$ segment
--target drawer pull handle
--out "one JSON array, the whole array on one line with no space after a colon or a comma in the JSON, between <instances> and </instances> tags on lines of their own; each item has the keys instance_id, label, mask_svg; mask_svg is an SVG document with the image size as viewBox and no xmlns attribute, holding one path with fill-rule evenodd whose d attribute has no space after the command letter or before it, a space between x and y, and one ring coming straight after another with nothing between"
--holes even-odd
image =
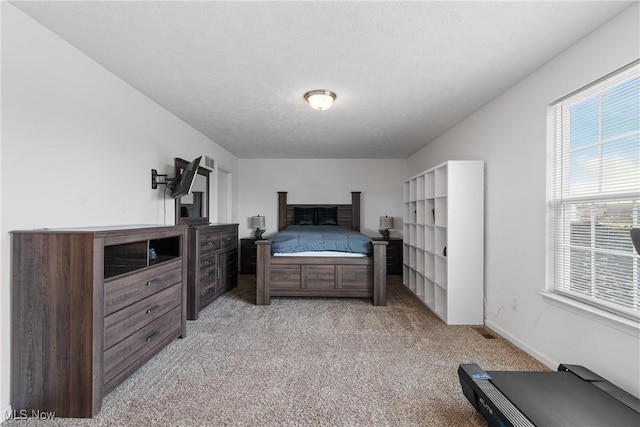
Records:
<instances>
[{"instance_id":1,"label":"drawer pull handle","mask_svg":"<svg viewBox=\"0 0 640 427\"><path fill-rule=\"evenodd\" d=\"M201 277L203 278L206 278L210 276L212 274L209 272L205 274Z\"/></svg>"},{"instance_id":2,"label":"drawer pull handle","mask_svg":"<svg viewBox=\"0 0 640 427\"><path fill-rule=\"evenodd\" d=\"M212 241L210 241L206 244L210 245L214 245L214 242Z\"/></svg>"},{"instance_id":3,"label":"drawer pull handle","mask_svg":"<svg viewBox=\"0 0 640 427\"><path fill-rule=\"evenodd\" d=\"M204 264L205 266L211 264L211 261L207 261L209 260L205 261Z\"/></svg>"},{"instance_id":4,"label":"drawer pull handle","mask_svg":"<svg viewBox=\"0 0 640 427\"><path fill-rule=\"evenodd\" d=\"M210 287L206 289L205 293L209 293L215 289L212 287Z\"/></svg>"},{"instance_id":5,"label":"drawer pull handle","mask_svg":"<svg viewBox=\"0 0 640 427\"><path fill-rule=\"evenodd\" d=\"M146 342L149 342L150 341L158 335L160 333L157 331L155 332L154 332L145 339Z\"/></svg>"},{"instance_id":6,"label":"drawer pull handle","mask_svg":"<svg viewBox=\"0 0 640 427\"><path fill-rule=\"evenodd\" d=\"M146 310L146 314L151 314L158 310L160 307L160 305L156 305Z\"/></svg>"},{"instance_id":7,"label":"drawer pull handle","mask_svg":"<svg viewBox=\"0 0 640 427\"><path fill-rule=\"evenodd\" d=\"M157 277L156 279L154 279L147 281L145 286L149 286L153 284L158 281Z\"/></svg>"}]
</instances>

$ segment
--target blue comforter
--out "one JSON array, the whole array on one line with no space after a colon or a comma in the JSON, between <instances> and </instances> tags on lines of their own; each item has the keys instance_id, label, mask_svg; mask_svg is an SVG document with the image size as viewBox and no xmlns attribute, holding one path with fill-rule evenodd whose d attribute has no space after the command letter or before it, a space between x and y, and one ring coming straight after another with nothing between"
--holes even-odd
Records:
<instances>
[{"instance_id":1,"label":"blue comforter","mask_svg":"<svg viewBox=\"0 0 640 427\"><path fill-rule=\"evenodd\" d=\"M371 252L371 238L357 231L344 227L329 225L290 225L276 234L271 239L272 253L291 253L309 251L333 251L348 252L368 254Z\"/></svg>"}]
</instances>

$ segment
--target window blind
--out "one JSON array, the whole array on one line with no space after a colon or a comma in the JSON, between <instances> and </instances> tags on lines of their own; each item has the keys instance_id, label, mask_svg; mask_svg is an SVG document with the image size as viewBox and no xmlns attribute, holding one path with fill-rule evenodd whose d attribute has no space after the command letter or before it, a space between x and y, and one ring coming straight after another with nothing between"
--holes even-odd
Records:
<instances>
[{"instance_id":1,"label":"window blind","mask_svg":"<svg viewBox=\"0 0 640 427\"><path fill-rule=\"evenodd\" d=\"M628 67L566 97L549 107L549 150L551 259L553 267L553 287L556 292L636 320L640 320L640 291L639 256L635 253L630 236L631 227L640 225L640 67L637 61Z\"/></svg>"}]
</instances>

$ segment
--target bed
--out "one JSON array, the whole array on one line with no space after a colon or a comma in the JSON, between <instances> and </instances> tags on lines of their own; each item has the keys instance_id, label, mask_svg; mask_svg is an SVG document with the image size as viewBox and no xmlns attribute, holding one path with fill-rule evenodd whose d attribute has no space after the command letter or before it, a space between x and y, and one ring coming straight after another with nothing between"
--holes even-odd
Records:
<instances>
[{"instance_id":1,"label":"bed","mask_svg":"<svg viewBox=\"0 0 640 427\"><path fill-rule=\"evenodd\" d=\"M270 240L257 240L256 305L270 305L272 296L306 297L338 297L371 298L374 306L386 306L386 241L371 241L369 237L366 246L366 254L353 255L363 244L354 241L352 237L346 237L350 249L354 253L336 254L333 249L324 254L318 254L317 249L306 244L306 237L298 238L298 248L290 249L284 254L273 254L272 240L277 241L277 235ZM279 232L293 225L296 220L300 223L300 214L314 212L318 215L326 214L330 224L335 217L338 226L360 233L360 192L352 192L352 204L287 204L287 192L278 192L278 228ZM324 239L341 240L340 235ZM305 249L305 255L295 251ZM312 228L317 226L310 224L306 227Z\"/></svg>"}]
</instances>

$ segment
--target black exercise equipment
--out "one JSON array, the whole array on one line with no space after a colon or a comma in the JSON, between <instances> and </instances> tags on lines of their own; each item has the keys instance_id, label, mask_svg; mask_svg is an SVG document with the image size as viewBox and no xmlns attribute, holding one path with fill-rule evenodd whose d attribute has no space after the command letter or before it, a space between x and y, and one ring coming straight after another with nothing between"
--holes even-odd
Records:
<instances>
[{"instance_id":1,"label":"black exercise equipment","mask_svg":"<svg viewBox=\"0 0 640 427\"><path fill-rule=\"evenodd\" d=\"M461 364L457 370L464 395L491 427L627 427L640 427L640 400L586 368L578 365L560 364L557 372L505 371L485 371L476 364Z\"/></svg>"}]
</instances>

